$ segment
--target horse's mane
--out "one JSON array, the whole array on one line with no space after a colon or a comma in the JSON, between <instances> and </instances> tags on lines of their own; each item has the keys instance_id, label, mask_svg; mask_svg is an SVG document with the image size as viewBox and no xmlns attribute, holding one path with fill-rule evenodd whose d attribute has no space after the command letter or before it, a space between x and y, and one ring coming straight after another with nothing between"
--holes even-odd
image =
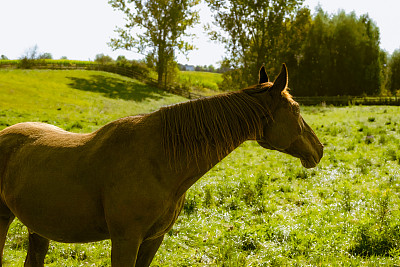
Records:
<instances>
[{"instance_id":1,"label":"horse's mane","mask_svg":"<svg viewBox=\"0 0 400 267\"><path fill-rule=\"evenodd\" d=\"M183 157L187 159L187 164L193 161L197 163L201 160L205 160L210 165L212 157L216 155L220 160L231 151L244 141L262 134L263 127L262 118L272 118L268 107L263 106L245 90L190 101L166 107L160 109L162 121L163 146L172 166L183 167L179 160Z\"/></svg>"}]
</instances>

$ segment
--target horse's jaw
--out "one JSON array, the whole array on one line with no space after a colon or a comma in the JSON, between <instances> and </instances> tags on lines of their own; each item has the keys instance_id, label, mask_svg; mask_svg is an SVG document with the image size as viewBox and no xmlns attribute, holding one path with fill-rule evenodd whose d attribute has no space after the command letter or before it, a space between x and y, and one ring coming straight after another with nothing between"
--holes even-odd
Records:
<instances>
[{"instance_id":1,"label":"horse's jaw","mask_svg":"<svg viewBox=\"0 0 400 267\"><path fill-rule=\"evenodd\" d=\"M314 168L320 161L323 155L323 146L313 132L305 132L304 134L299 136L290 146L289 148L284 150L283 152L291 155L295 157L299 158L304 168Z\"/></svg>"},{"instance_id":2,"label":"horse's jaw","mask_svg":"<svg viewBox=\"0 0 400 267\"><path fill-rule=\"evenodd\" d=\"M279 149L274 147L266 141L258 140L257 141L259 145L266 149L276 150L300 159L302 166L306 168L314 168L320 161L323 155L323 146L313 132L307 132L302 135L299 135L295 141L286 149Z\"/></svg>"}]
</instances>

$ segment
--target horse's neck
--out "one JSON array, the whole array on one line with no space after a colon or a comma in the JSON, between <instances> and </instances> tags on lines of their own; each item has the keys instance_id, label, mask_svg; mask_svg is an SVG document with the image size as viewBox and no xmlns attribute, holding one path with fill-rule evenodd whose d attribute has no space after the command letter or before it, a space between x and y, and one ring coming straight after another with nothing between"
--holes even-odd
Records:
<instances>
[{"instance_id":1,"label":"horse's neck","mask_svg":"<svg viewBox=\"0 0 400 267\"><path fill-rule=\"evenodd\" d=\"M253 100L246 96L232 94L219 97L211 98L184 103L169 107L161 110L161 114L163 126L164 149L169 160L171 168L175 170L183 180L179 190L184 192L204 174L246 140L250 139L254 139L258 132L262 130L261 116L266 114L256 114L265 112Z\"/></svg>"},{"instance_id":2,"label":"horse's neck","mask_svg":"<svg viewBox=\"0 0 400 267\"><path fill-rule=\"evenodd\" d=\"M175 196L179 198L196 182L224 158L230 154L241 143L238 143L235 147L231 146L222 153L216 150L217 149L210 148L208 152L208 158L200 158L195 160L186 156L182 156L176 159L176 161L181 163L179 167L173 170L176 187Z\"/></svg>"}]
</instances>

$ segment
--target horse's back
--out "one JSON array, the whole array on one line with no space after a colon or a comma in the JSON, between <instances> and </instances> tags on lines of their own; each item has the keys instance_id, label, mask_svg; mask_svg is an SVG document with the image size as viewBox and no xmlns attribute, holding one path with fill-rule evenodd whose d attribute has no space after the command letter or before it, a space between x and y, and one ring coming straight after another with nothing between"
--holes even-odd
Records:
<instances>
[{"instance_id":1,"label":"horse's back","mask_svg":"<svg viewBox=\"0 0 400 267\"><path fill-rule=\"evenodd\" d=\"M54 132L68 132L66 131L53 125L48 124L39 122L21 122L23 123L18 123L8 127L0 131L0 136L3 136L9 134L15 134L27 136L37 136L49 131Z\"/></svg>"},{"instance_id":2,"label":"horse's back","mask_svg":"<svg viewBox=\"0 0 400 267\"><path fill-rule=\"evenodd\" d=\"M31 142L38 138L44 130L40 128L46 124L32 123L19 123L6 128L0 131L0 175L1 183L3 183L4 176L6 172L6 169L9 164L10 158L18 151L20 147L27 143Z\"/></svg>"},{"instance_id":3,"label":"horse's back","mask_svg":"<svg viewBox=\"0 0 400 267\"><path fill-rule=\"evenodd\" d=\"M25 122L13 125L0 131L0 148L4 146L10 146L14 147L25 143L34 142L39 142L43 145L56 146L68 147L69 146L78 146L84 144L90 138L90 134L83 134L71 133L53 125L37 122ZM9 143L8 145L5 143Z\"/></svg>"}]
</instances>

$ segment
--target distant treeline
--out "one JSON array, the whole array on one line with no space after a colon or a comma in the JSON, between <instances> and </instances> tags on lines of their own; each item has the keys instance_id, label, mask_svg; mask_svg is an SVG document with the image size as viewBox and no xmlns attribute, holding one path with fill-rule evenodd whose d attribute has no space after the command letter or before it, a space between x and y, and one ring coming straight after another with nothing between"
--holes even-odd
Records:
<instances>
[{"instance_id":1,"label":"distant treeline","mask_svg":"<svg viewBox=\"0 0 400 267\"><path fill-rule=\"evenodd\" d=\"M199 65L193 66L195 65L188 65L178 64L178 67L180 71L191 71L206 72L219 73L223 73L229 70L230 69L226 68L221 67L217 68L212 65L202 65L204 66Z\"/></svg>"},{"instance_id":2,"label":"distant treeline","mask_svg":"<svg viewBox=\"0 0 400 267\"><path fill-rule=\"evenodd\" d=\"M257 79L258 71L261 65L265 64L268 73L272 79L277 75L283 62L287 64L289 75L289 85L294 95L299 96L328 96L347 95L351 96L372 95L396 95L400 89L400 50L396 50L392 55L381 49L379 29L373 20L367 15L358 16L354 13L346 14L343 10L333 15L327 14L319 7L313 16L308 7L294 8L287 4L282 4L280 20L268 20L269 16L274 16L272 10L260 17L256 8L251 8L254 3L231 0L237 4L229 9L219 13L217 17L219 22L218 26L223 27L230 37L223 36L220 40L230 49L222 65L231 69L223 74L222 89L229 90L242 88L252 84ZM222 36L217 32L216 39ZM219 10L217 5L215 11Z\"/></svg>"}]
</instances>

